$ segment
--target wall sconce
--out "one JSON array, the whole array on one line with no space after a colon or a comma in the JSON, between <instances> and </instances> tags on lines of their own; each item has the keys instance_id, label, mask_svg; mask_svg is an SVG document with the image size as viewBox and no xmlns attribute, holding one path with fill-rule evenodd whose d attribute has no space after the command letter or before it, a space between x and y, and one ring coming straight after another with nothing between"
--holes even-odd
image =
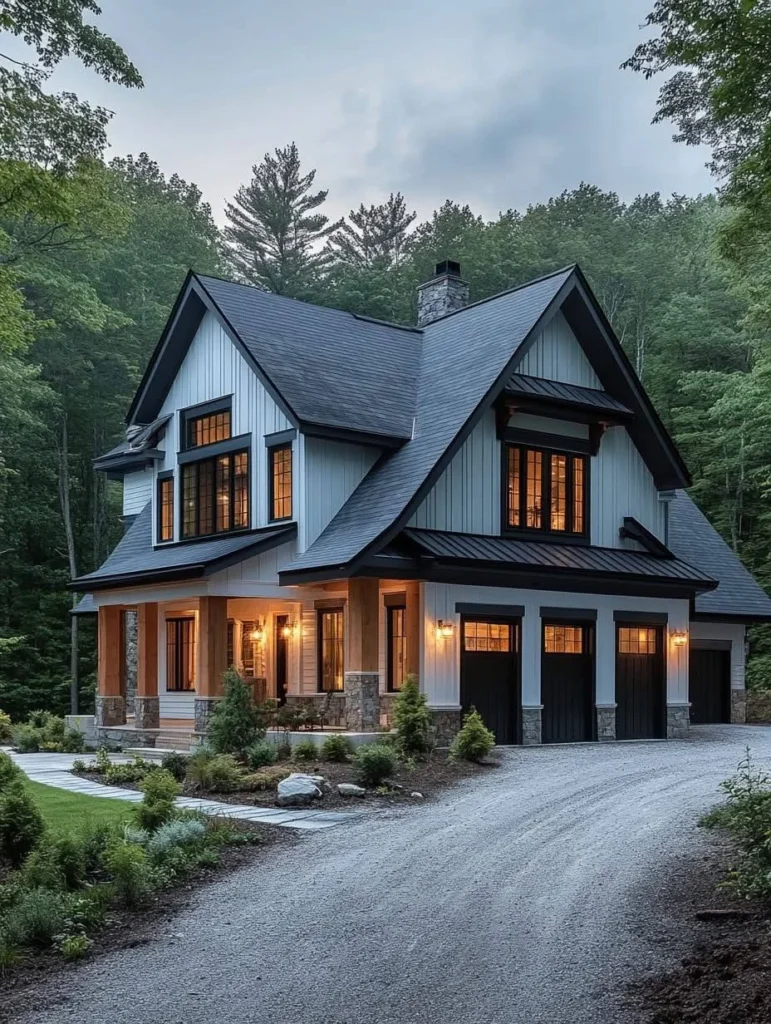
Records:
<instances>
[{"instance_id":1,"label":"wall sconce","mask_svg":"<svg viewBox=\"0 0 771 1024\"><path fill-rule=\"evenodd\" d=\"M438 639L444 639L442 640L452 639L454 634L454 624L452 621L442 620L438 620L437 629L436 631Z\"/></svg>"},{"instance_id":2,"label":"wall sconce","mask_svg":"<svg viewBox=\"0 0 771 1024\"><path fill-rule=\"evenodd\" d=\"M686 645L688 640L688 633L685 631L673 631L671 634L671 639L674 646L678 647L682 647Z\"/></svg>"},{"instance_id":3,"label":"wall sconce","mask_svg":"<svg viewBox=\"0 0 771 1024\"><path fill-rule=\"evenodd\" d=\"M295 622L291 622L284 625L281 630L281 637L287 640L298 635L298 624Z\"/></svg>"},{"instance_id":4,"label":"wall sconce","mask_svg":"<svg viewBox=\"0 0 771 1024\"><path fill-rule=\"evenodd\" d=\"M256 626L249 634L250 639L259 643L263 643L265 639L265 629L262 623L258 622Z\"/></svg>"}]
</instances>

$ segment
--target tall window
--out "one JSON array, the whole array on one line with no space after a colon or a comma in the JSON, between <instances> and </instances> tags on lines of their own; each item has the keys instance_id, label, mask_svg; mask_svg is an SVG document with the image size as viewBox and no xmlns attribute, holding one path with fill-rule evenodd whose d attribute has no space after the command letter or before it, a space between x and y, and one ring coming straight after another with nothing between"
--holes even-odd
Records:
<instances>
[{"instance_id":1,"label":"tall window","mask_svg":"<svg viewBox=\"0 0 771 1024\"><path fill-rule=\"evenodd\" d=\"M249 527L249 456L247 451L223 455L214 459L184 464L181 468L182 516L182 538L202 536L245 528Z\"/></svg>"},{"instance_id":2,"label":"tall window","mask_svg":"<svg viewBox=\"0 0 771 1024\"><path fill-rule=\"evenodd\" d=\"M387 607L387 683L389 691L396 691L401 689L405 676L407 639L406 634L406 606L394 606Z\"/></svg>"},{"instance_id":3,"label":"tall window","mask_svg":"<svg viewBox=\"0 0 771 1024\"><path fill-rule=\"evenodd\" d=\"M317 623L318 633L318 688L320 692L340 691L344 690L344 613L343 608L319 610Z\"/></svg>"},{"instance_id":4,"label":"tall window","mask_svg":"<svg viewBox=\"0 0 771 1024\"><path fill-rule=\"evenodd\" d=\"M158 480L157 506L158 524L158 542L165 542L173 540L174 526L174 483L173 476L167 476Z\"/></svg>"},{"instance_id":5,"label":"tall window","mask_svg":"<svg viewBox=\"0 0 771 1024\"><path fill-rule=\"evenodd\" d=\"M560 535L586 535L588 526L587 503L587 456L569 453L553 452L509 444L506 449L505 472L505 492L506 496L505 527L511 530L529 530Z\"/></svg>"},{"instance_id":6,"label":"tall window","mask_svg":"<svg viewBox=\"0 0 771 1024\"><path fill-rule=\"evenodd\" d=\"M269 512L271 520L289 519L292 515L292 448L291 444L269 448Z\"/></svg>"},{"instance_id":7,"label":"tall window","mask_svg":"<svg viewBox=\"0 0 771 1024\"><path fill-rule=\"evenodd\" d=\"M231 413L229 409L224 410L189 418L186 422L186 448L191 448L203 446L220 441L229 439L231 435Z\"/></svg>"},{"instance_id":8,"label":"tall window","mask_svg":"<svg viewBox=\"0 0 771 1024\"><path fill-rule=\"evenodd\" d=\"M176 692L193 691L195 684L196 645L195 636L195 621L192 616L166 619L166 691Z\"/></svg>"}]
</instances>

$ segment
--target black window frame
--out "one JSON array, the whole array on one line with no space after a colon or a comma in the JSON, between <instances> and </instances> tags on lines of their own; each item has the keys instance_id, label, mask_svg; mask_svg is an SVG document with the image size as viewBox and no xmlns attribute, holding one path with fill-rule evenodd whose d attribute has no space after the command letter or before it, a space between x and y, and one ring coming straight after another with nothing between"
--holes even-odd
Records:
<instances>
[{"instance_id":1,"label":"black window frame","mask_svg":"<svg viewBox=\"0 0 771 1024\"><path fill-rule=\"evenodd\" d=\"M208 537L221 536L248 531L251 527L251 447L247 446L205 458L187 461L180 465L179 480L179 507L180 541L188 541ZM217 462L225 457L229 460L229 475L230 525L227 529L217 530ZM246 455L246 524L235 526L235 459L240 455ZM204 533L200 531L200 502L199 491L201 466L211 466L211 516L212 530ZM195 532L185 533L185 484L186 474L194 470L196 475Z\"/></svg>"},{"instance_id":2,"label":"black window frame","mask_svg":"<svg viewBox=\"0 0 771 1024\"><path fill-rule=\"evenodd\" d=\"M341 604L317 609L316 625L317 637L317 693L343 693L345 688L345 635L346 631L345 616L345 605ZM338 689L325 689L324 685L323 617L330 614L339 614L341 618L342 629L340 638L341 648L342 686Z\"/></svg>"},{"instance_id":3,"label":"black window frame","mask_svg":"<svg viewBox=\"0 0 771 1024\"><path fill-rule=\"evenodd\" d=\"M590 543L590 484L591 458L589 453L569 448L561 448L514 440L501 443L501 534L524 539L538 539L569 543ZM518 448L520 465L519 500L520 518L524 517L526 511L527 465L527 451L536 452L542 456L542 525L537 527L524 525L513 526L509 524L508 484L509 451ZM574 478L573 466L574 460L579 459L583 462L584 481L582 509L583 528L580 532L570 529L560 530L551 528L551 456L564 456L567 460L566 485L566 510L571 526L573 519Z\"/></svg>"},{"instance_id":4,"label":"black window frame","mask_svg":"<svg viewBox=\"0 0 771 1024\"><path fill-rule=\"evenodd\" d=\"M270 522L284 522L292 519L294 512L294 471L293 448L292 442L273 445L268 447L268 518ZM274 476L274 458L277 453L289 451L289 477L290 489L289 500L290 510L288 515L279 517L274 515L275 505Z\"/></svg>"},{"instance_id":5,"label":"black window frame","mask_svg":"<svg viewBox=\"0 0 771 1024\"><path fill-rule=\"evenodd\" d=\"M195 617L190 615L168 616L165 621L166 627L166 691L170 693L196 693L197 647L198 638ZM191 686L172 685L169 669L170 648L172 644L171 639L173 635L173 645L176 649L174 657L174 681L178 683L181 677L179 673L183 665L183 643L180 643L183 627L189 627L191 634L189 642L192 646L193 666L191 678Z\"/></svg>"},{"instance_id":6,"label":"black window frame","mask_svg":"<svg viewBox=\"0 0 771 1024\"><path fill-rule=\"evenodd\" d=\"M156 485L156 535L158 544L168 544L174 541L176 504L175 499L174 470L168 470L158 473ZM166 486L170 484L171 509L171 537L163 537L163 494Z\"/></svg>"},{"instance_id":7,"label":"black window frame","mask_svg":"<svg viewBox=\"0 0 771 1024\"><path fill-rule=\"evenodd\" d=\"M210 444L220 443L224 440L228 440L234 436L233 427L232 395L179 410L179 452L205 450L209 444L199 445L190 445L190 430L192 422L206 417L228 412L230 419L230 427L229 438L210 442Z\"/></svg>"},{"instance_id":8,"label":"black window frame","mask_svg":"<svg viewBox=\"0 0 771 1024\"><path fill-rule=\"evenodd\" d=\"M396 635L394 631L394 613L400 612L402 616L402 624L403 632L399 638L403 644L403 677L402 684L407 675L406 668L407 627L406 618L406 601L402 603L387 604L386 609L386 641L387 645L386 654L387 691L391 693L397 693L401 690L401 686L395 686L395 668L393 656L394 642Z\"/></svg>"}]
</instances>

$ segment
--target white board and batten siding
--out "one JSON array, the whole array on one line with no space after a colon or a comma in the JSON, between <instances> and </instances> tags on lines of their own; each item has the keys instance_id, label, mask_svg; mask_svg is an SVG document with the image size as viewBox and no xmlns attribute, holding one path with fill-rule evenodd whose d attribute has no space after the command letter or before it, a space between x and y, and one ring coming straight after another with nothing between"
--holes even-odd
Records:
<instances>
[{"instance_id":1,"label":"white board and batten siding","mask_svg":"<svg viewBox=\"0 0 771 1024\"><path fill-rule=\"evenodd\" d=\"M312 544L351 495L380 457L381 452L378 448L309 437L302 437L302 453L300 470L302 483L298 496L298 548L301 552Z\"/></svg>"},{"instance_id":2,"label":"white board and batten siding","mask_svg":"<svg viewBox=\"0 0 771 1024\"><path fill-rule=\"evenodd\" d=\"M735 690L745 690L745 669L746 655L745 651L746 635L746 626L742 623L725 623L709 621L702 622L697 620L690 623L690 642L692 647L707 646L717 641L721 644L730 643L730 666L731 688Z\"/></svg>"},{"instance_id":3,"label":"white board and batten siding","mask_svg":"<svg viewBox=\"0 0 771 1024\"><path fill-rule=\"evenodd\" d=\"M598 389L603 388L600 381L562 313L558 312L536 337L515 368L516 373Z\"/></svg>"},{"instance_id":4,"label":"white board and batten siding","mask_svg":"<svg viewBox=\"0 0 771 1024\"><path fill-rule=\"evenodd\" d=\"M125 474L123 481L123 516L137 516L152 498L154 475L153 467L146 468Z\"/></svg>"}]
</instances>

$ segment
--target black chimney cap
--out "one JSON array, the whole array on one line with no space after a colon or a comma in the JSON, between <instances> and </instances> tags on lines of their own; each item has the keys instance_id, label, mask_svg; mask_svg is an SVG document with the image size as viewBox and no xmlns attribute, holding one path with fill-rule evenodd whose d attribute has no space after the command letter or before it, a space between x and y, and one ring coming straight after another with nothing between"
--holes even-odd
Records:
<instances>
[{"instance_id":1,"label":"black chimney cap","mask_svg":"<svg viewBox=\"0 0 771 1024\"><path fill-rule=\"evenodd\" d=\"M449 260L445 260L436 264L435 272L435 276L438 277L446 275L456 277L460 277L461 273L461 266L459 262Z\"/></svg>"}]
</instances>

